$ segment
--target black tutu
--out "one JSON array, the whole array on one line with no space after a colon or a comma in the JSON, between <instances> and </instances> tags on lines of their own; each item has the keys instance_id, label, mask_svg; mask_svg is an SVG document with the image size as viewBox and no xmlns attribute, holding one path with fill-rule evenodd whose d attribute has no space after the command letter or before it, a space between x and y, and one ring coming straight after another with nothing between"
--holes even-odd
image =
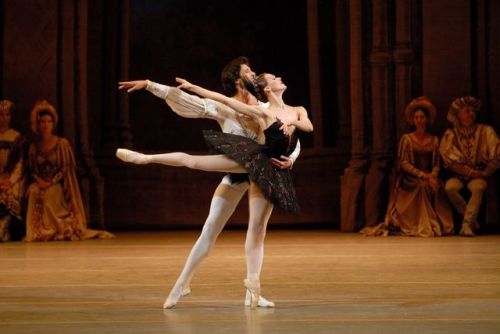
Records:
<instances>
[{"instance_id":1,"label":"black tutu","mask_svg":"<svg viewBox=\"0 0 500 334\"><path fill-rule=\"evenodd\" d=\"M203 132L204 137L210 149L214 152L225 155L235 161L247 171L251 181L255 183L261 190L266 198L275 205L293 214L300 214L300 210L296 196L290 172L288 169L283 170L275 167L270 163L269 158L274 157L278 158L282 155L288 155L285 149L281 152L272 152L272 147L277 148L269 141L275 141L277 136L271 136L266 134L266 144L262 145L251 139L242 136L208 130ZM287 136L287 141L287 147L290 147Z\"/></svg>"}]
</instances>

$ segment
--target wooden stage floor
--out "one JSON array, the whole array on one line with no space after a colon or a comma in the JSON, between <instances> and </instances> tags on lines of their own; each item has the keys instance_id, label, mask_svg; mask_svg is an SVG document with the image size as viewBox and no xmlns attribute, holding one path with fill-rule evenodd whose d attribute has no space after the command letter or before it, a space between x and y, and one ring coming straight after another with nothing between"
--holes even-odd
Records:
<instances>
[{"instance_id":1,"label":"wooden stage floor","mask_svg":"<svg viewBox=\"0 0 500 334\"><path fill-rule=\"evenodd\" d=\"M0 333L256 333L406 333L500 333L500 236L492 235L473 238L452 237L429 239L396 237L372 238L329 231L269 231L266 242L266 254L262 278L263 295L276 302L276 308L251 310L243 306L245 268L243 231L223 232L212 254L200 267L193 281L191 295L184 297L173 310L162 310L162 304L177 276L197 235L196 231L172 232L136 232L118 233L116 240L92 240L81 242L22 243L18 242L0 244Z\"/></svg>"}]
</instances>

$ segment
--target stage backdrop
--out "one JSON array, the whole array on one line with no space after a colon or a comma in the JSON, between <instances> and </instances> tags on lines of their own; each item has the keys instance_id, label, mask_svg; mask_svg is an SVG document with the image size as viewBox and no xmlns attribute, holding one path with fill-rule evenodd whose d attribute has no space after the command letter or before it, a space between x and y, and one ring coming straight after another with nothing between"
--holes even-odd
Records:
<instances>
[{"instance_id":1,"label":"stage backdrop","mask_svg":"<svg viewBox=\"0 0 500 334\"><path fill-rule=\"evenodd\" d=\"M201 136L201 129L218 127L210 121L183 119L174 115L164 102L144 91L128 95L117 90L118 80L147 78L172 85L176 74L216 90L220 90L219 75L223 65L235 56L248 55L256 72L267 71L281 76L289 88L284 98L288 103L306 107L315 126L315 133L301 137L303 150L293 170L295 184L304 215L294 218L278 210L272 215L271 226L290 225L320 226L351 231L376 223L383 218L389 190L388 186L399 136L408 130L402 116L403 107L414 97L425 94L435 102L440 112L433 132L440 135L448 125L445 119L446 110L454 97L465 94L477 95L485 103L479 119L500 129L500 67L500 2L484 0L376 0L234 1L174 0L170 1L108 0L39 0L27 1L5 0L0 2L0 96L17 102L12 125L29 136L29 111L35 100L45 98L55 104L60 114L59 133L68 138L75 148L83 194L91 223L112 229L181 228L201 225L205 219L212 194L222 175L157 166L130 166L116 160L113 155L117 147L129 147L152 153L175 150L203 153L207 152ZM499 181L493 179L487 198L487 223L498 226L498 198L494 193ZM247 205L244 199L229 224L244 225L247 219Z\"/></svg>"}]
</instances>

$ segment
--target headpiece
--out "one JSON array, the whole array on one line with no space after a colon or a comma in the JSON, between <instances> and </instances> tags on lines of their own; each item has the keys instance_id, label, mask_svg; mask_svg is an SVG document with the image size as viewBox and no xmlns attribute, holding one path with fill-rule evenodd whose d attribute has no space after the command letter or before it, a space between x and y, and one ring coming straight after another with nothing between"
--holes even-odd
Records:
<instances>
[{"instance_id":1,"label":"headpiece","mask_svg":"<svg viewBox=\"0 0 500 334\"><path fill-rule=\"evenodd\" d=\"M457 116L461 109L468 107L472 108L476 112L478 112L481 106L481 101L473 96L467 96L463 97L460 97L454 100L450 106L447 116L448 121L452 122L456 127L458 121Z\"/></svg>"},{"instance_id":2,"label":"headpiece","mask_svg":"<svg viewBox=\"0 0 500 334\"><path fill-rule=\"evenodd\" d=\"M31 128L34 133L38 133L37 127L37 123L39 119L39 114L42 112L48 112L52 117L54 124L54 128L58 127L57 126L58 120L58 115L55 108L47 101L45 100L41 100L36 102L32 109L30 117L31 124Z\"/></svg>"},{"instance_id":3,"label":"headpiece","mask_svg":"<svg viewBox=\"0 0 500 334\"><path fill-rule=\"evenodd\" d=\"M424 96L422 96L414 99L406 106L405 111L405 118L409 124L413 125L413 118L414 114L417 109L423 109L427 111L428 117L427 123L431 125L434 121L436 116L436 109L430 100L430 99Z\"/></svg>"}]
</instances>

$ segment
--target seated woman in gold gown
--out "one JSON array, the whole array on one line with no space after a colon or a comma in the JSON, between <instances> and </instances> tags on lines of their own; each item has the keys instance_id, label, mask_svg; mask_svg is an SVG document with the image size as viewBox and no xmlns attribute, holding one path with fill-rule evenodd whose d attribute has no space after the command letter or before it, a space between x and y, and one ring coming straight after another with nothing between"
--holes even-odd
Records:
<instances>
[{"instance_id":1,"label":"seated woman in gold gown","mask_svg":"<svg viewBox=\"0 0 500 334\"><path fill-rule=\"evenodd\" d=\"M26 222L26 232L25 241L78 240L93 238L111 238L114 236L107 232L87 229L87 221L75 172L76 164L70 144L65 138L59 137L54 134L58 120L58 116L54 107L46 101L40 101L35 104L31 113L31 127L39 139L29 146L29 173L32 181L28 189L28 204Z\"/></svg>"},{"instance_id":2,"label":"seated woman in gold gown","mask_svg":"<svg viewBox=\"0 0 500 334\"><path fill-rule=\"evenodd\" d=\"M440 162L438 150L439 146L439 139L427 132L427 125L432 123L435 117L436 109L427 97L419 97L410 102L405 111L406 120L416 129L412 132L404 134L399 142L397 170L394 188L391 194L385 220L377 226L367 227L361 230L364 235L375 236L384 236L391 234L426 237L448 235L453 233L453 224L452 213L441 183L438 177Z\"/></svg>"}]
</instances>

